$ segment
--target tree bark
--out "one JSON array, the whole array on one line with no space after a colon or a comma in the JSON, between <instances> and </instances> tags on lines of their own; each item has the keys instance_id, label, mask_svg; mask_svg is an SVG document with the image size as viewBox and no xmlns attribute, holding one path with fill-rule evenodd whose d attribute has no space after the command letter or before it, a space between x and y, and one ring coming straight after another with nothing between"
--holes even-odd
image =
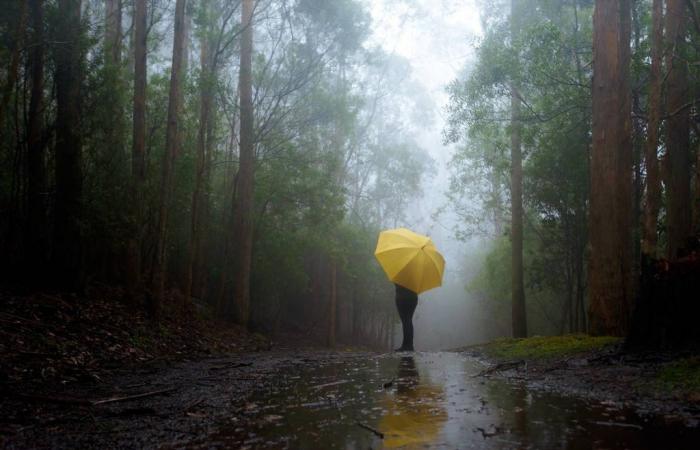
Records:
<instances>
[{"instance_id":1,"label":"tree bark","mask_svg":"<svg viewBox=\"0 0 700 450\"><path fill-rule=\"evenodd\" d=\"M522 161L521 142L520 99L517 87L513 81L511 87L511 240L512 250L511 261L512 277L511 281L512 303L512 334L514 338L520 338L527 337L527 327L525 301L523 264L523 216L522 193ZM518 0L511 0L511 37L514 41L519 32L518 19Z\"/></svg>"},{"instance_id":2,"label":"tree bark","mask_svg":"<svg viewBox=\"0 0 700 450\"><path fill-rule=\"evenodd\" d=\"M163 155L162 174L158 215L157 238L155 261L153 269L154 291L151 302L151 314L154 318L158 318L163 300L165 287L165 276L167 257L167 244L168 212L171 201L173 186L174 165L178 148L178 131L180 115L180 106L184 40L184 16L186 4L186 0L177 0L176 5L173 50L167 119L165 151Z\"/></svg>"},{"instance_id":3,"label":"tree bark","mask_svg":"<svg viewBox=\"0 0 700 450\"><path fill-rule=\"evenodd\" d=\"M235 266L235 275L234 298L236 322L242 325L248 325L250 313L250 278L252 254L253 222L254 170L255 149L254 134L254 115L252 93L253 12L255 4L255 0L242 0L242 18L243 30L241 39L239 84L240 106L240 127L239 170L237 196L235 200L234 235L238 240L235 246L234 262Z\"/></svg>"},{"instance_id":4,"label":"tree bark","mask_svg":"<svg viewBox=\"0 0 700 450\"><path fill-rule=\"evenodd\" d=\"M2 92L0 99L0 130L2 130L2 125L4 121L4 115L7 110L11 95L18 77L21 52L24 43L26 31L27 9L27 1L21 1L20 14L16 32L14 45L8 69L7 80Z\"/></svg>"},{"instance_id":5,"label":"tree bark","mask_svg":"<svg viewBox=\"0 0 700 450\"><path fill-rule=\"evenodd\" d=\"M29 69L31 80L31 89L27 128L27 253L26 261L27 267L39 268L31 271L34 276L39 275L39 280L43 279L46 260L47 242L46 229L46 182L45 145L43 137L44 122L43 117L44 103L44 17L43 0L30 0L29 5L31 16L32 31L31 46L29 52Z\"/></svg>"},{"instance_id":6,"label":"tree bark","mask_svg":"<svg viewBox=\"0 0 700 450\"><path fill-rule=\"evenodd\" d=\"M147 0L134 0L134 69L132 163L131 168L132 175L131 190L131 233L127 247L127 291L133 295L141 280L142 250L143 192L145 181L146 96L147 78Z\"/></svg>"},{"instance_id":7,"label":"tree bark","mask_svg":"<svg viewBox=\"0 0 700 450\"><path fill-rule=\"evenodd\" d=\"M211 108L212 104L213 72L209 54L209 27L208 23L209 19L207 4L206 2L202 4L207 22L200 45L200 98L199 125L196 148L195 185L192 196L191 213L190 240L188 254L187 270L184 283L186 301L192 297L195 274L200 272L202 237L201 228L203 224L204 189L207 161L207 140L209 136Z\"/></svg>"},{"instance_id":8,"label":"tree bark","mask_svg":"<svg viewBox=\"0 0 700 450\"><path fill-rule=\"evenodd\" d=\"M109 109L110 122L105 130L105 141L104 158L105 162L112 160L114 152L120 154L124 151L123 146L123 132L124 128L123 113L121 106L121 98L118 93L121 89L121 54L122 48L121 44L122 34L122 0L106 0L104 48L107 83L111 87L110 104L105 106Z\"/></svg>"},{"instance_id":9,"label":"tree bark","mask_svg":"<svg viewBox=\"0 0 700 450\"><path fill-rule=\"evenodd\" d=\"M55 77L57 104L55 164L55 212L52 261L57 286L70 290L81 290L83 281L81 225L82 203L82 144L80 132L80 88L82 72L82 60L80 44L81 12L81 0L59 0L58 6L61 13L58 17L58 34L62 42L55 46L56 73Z\"/></svg>"},{"instance_id":10,"label":"tree bark","mask_svg":"<svg viewBox=\"0 0 700 450\"><path fill-rule=\"evenodd\" d=\"M632 262L633 245L632 238L632 177L631 98L629 80L631 21L629 0L596 0L594 15L594 33L593 122L593 139L591 161L590 234L589 285L589 316L590 332L595 335L624 335L628 328L633 291Z\"/></svg>"},{"instance_id":11,"label":"tree bark","mask_svg":"<svg viewBox=\"0 0 700 450\"><path fill-rule=\"evenodd\" d=\"M677 251L685 246L685 242L691 233L690 185L689 118L689 109L683 107L689 97L688 75L686 63L683 59L688 17L684 0L668 0L666 16L666 64L668 73L667 78L667 112L675 112L666 122L667 161L669 173L667 195L667 219L668 241L667 257L674 260L677 256Z\"/></svg>"},{"instance_id":12,"label":"tree bark","mask_svg":"<svg viewBox=\"0 0 700 450\"><path fill-rule=\"evenodd\" d=\"M106 0L105 25L105 58L107 63L117 68L121 61L121 47L122 25L122 0Z\"/></svg>"},{"instance_id":13,"label":"tree bark","mask_svg":"<svg viewBox=\"0 0 700 450\"><path fill-rule=\"evenodd\" d=\"M336 323L337 301L337 263L334 258L332 258L330 268L330 302L327 344L329 348L334 348L336 344Z\"/></svg>"},{"instance_id":14,"label":"tree bark","mask_svg":"<svg viewBox=\"0 0 700 450\"><path fill-rule=\"evenodd\" d=\"M653 28L651 40L651 70L649 84L649 98L647 134L645 161L647 177L646 182L646 194L644 208L642 244L642 252L647 255L655 257L657 252L657 224L661 198L661 184L658 157L658 135L661 112L661 89L662 79L661 75L663 31L663 0L653 0L652 15Z\"/></svg>"}]
</instances>

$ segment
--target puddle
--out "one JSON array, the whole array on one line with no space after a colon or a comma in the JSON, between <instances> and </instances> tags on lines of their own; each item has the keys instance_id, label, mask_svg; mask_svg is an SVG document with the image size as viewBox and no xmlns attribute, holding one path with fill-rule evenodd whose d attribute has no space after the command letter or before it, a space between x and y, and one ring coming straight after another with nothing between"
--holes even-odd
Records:
<instances>
[{"instance_id":1,"label":"puddle","mask_svg":"<svg viewBox=\"0 0 700 450\"><path fill-rule=\"evenodd\" d=\"M411 356L397 354L348 356L329 361L307 361L302 364L291 364L279 372L277 380L252 396L243 410L232 414L231 420L205 439L208 445L222 444L245 448L344 449L421 448L537 449L546 448L582 449L695 449L700 441L700 428L687 428L681 423L666 423L656 418L643 418L612 404L585 401L532 391L502 382L474 377L483 368L475 359L456 353L417 353Z\"/></svg>"}]
</instances>

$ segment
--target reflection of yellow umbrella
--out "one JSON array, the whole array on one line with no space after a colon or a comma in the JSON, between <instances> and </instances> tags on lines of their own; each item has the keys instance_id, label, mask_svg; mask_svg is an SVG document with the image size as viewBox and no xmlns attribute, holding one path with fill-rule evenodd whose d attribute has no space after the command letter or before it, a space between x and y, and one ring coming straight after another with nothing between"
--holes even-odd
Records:
<instances>
[{"instance_id":1,"label":"reflection of yellow umbrella","mask_svg":"<svg viewBox=\"0 0 700 450\"><path fill-rule=\"evenodd\" d=\"M387 411L380 421L378 428L385 436L383 443L385 448L396 448L400 447L419 448L428 443L434 442L447 419L447 413L440 403L442 392L438 387L427 385L417 385L409 392L385 397L385 407Z\"/></svg>"},{"instance_id":2,"label":"reflection of yellow umbrella","mask_svg":"<svg viewBox=\"0 0 700 450\"><path fill-rule=\"evenodd\" d=\"M375 255L390 281L405 287L415 292L420 293L441 285L445 262L443 257L437 250L430 238L413 232L405 228L390 229L380 233L376 249Z\"/></svg>"}]
</instances>

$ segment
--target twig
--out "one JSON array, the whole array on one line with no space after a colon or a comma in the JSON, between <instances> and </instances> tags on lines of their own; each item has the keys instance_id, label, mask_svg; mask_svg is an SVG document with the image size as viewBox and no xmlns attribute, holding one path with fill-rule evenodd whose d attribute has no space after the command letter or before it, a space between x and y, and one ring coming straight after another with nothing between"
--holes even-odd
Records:
<instances>
[{"instance_id":1,"label":"twig","mask_svg":"<svg viewBox=\"0 0 700 450\"><path fill-rule=\"evenodd\" d=\"M128 401L162 394L170 392L175 390L175 387L170 387L172 388L163 389L144 393L126 396L120 397L113 397L105 399L99 400L94 400L89 402L92 406L117 402Z\"/></svg>"},{"instance_id":2,"label":"twig","mask_svg":"<svg viewBox=\"0 0 700 450\"><path fill-rule=\"evenodd\" d=\"M518 361L501 363L489 368L484 370L478 374L471 376L474 378L484 376L496 372L515 368L525 363L524 359Z\"/></svg>"},{"instance_id":3,"label":"twig","mask_svg":"<svg viewBox=\"0 0 700 450\"><path fill-rule=\"evenodd\" d=\"M320 389L326 387L334 386L348 383L350 381L346 380L341 380L339 381L328 383L312 386L311 388L316 389Z\"/></svg>"},{"instance_id":4,"label":"twig","mask_svg":"<svg viewBox=\"0 0 700 450\"><path fill-rule=\"evenodd\" d=\"M183 411L184 412L186 413L196 406L200 404L204 401L204 397L202 397L192 402L188 405L187 405Z\"/></svg>"},{"instance_id":5,"label":"twig","mask_svg":"<svg viewBox=\"0 0 700 450\"><path fill-rule=\"evenodd\" d=\"M213 366L208 369L211 370L217 370L230 369L244 367L252 366L254 364L252 363L230 363L225 365L217 366Z\"/></svg>"},{"instance_id":6,"label":"twig","mask_svg":"<svg viewBox=\"0 0 700 450\"><path fill-rule=\"evenodd\" d=\"M367 425L357 421L357 425L371 432L377 436L381 439L384 439L384 434L381 432Z\"/></svg>"}]
</instances>

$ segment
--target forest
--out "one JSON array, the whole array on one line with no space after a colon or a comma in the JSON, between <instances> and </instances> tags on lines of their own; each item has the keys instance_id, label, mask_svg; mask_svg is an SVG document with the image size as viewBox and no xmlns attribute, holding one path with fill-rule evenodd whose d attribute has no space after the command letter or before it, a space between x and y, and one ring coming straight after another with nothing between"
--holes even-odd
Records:
<instances>
[{"instance_id":1,"label":"forest","mask_svg":"<svg viewBox=\"0 0 700 450\"><path fill-rule=\"evenodd\" d=\"M83 0L1 0L0 15L0 379L7 382L0 411L16 411L0 422L1 448L162 447L335 448L408 448L480 440L489 449L506 433L540 448L554 443L529 436L523 425L553 420L547 408L588 389L597 400L613 395L624 408L640 409L613 369L650 373L642 393L657 414L682 418L662 425L630 418L624 439L605 429L578 431L569 422L552 426L575 442L624 442L627 448L666 448L643 437L680 435L676 448L690 448L698 436L700 271L700 4L695 0ZM404 227L431 237L446 259L442 286L419 297L416 324L416 357L393 352L406 329L398 293L375 251L381 231ZM462 392L472 392L475 377L497 383L561 373L563 400L537 396L543 406L521 421L521 390L498 397L496 386L476 395L510 414L494 425L468 413L453 420L466 425L451 433L449 400L467 405L477 400L449 396L447 382L462 363L470 375ZM340 418L382 409L347 423L338 418L326 436L305 435L293 420L324 421L326 412L315 395L330 388ZM244 375L222 393L224 380L185 395L181 386L200 369L220 377L233 371ZM129 430L144 413L156 430L92 436L84 417L107 416L105 428ZM218 429L229 394L242 422L232 431L208 434L191 424L196 419ZM421 421L399 424L402 394L411 402L438 404L420 413L431 418L429 431ZM270 387L299 396L300 410L266 411ZM606 381L594 389L580 384L599 369ZM199 409L215 391L218 401L205 421ZM76 406L64 419L54 418L59 403ZM164 419L158 409L183 409L183 415ZM548 356L530 363L529 344ZM40 435L55 420L64 420L55 434ZM115 386L151 386L139 395ZM156 360L170 365L137 373ZM139 408L116 410L131 401L144 402ZM386 391L373 397L368 382ZM191 430L175 439L172 428Z\"/></svg>"}]
</instances>

